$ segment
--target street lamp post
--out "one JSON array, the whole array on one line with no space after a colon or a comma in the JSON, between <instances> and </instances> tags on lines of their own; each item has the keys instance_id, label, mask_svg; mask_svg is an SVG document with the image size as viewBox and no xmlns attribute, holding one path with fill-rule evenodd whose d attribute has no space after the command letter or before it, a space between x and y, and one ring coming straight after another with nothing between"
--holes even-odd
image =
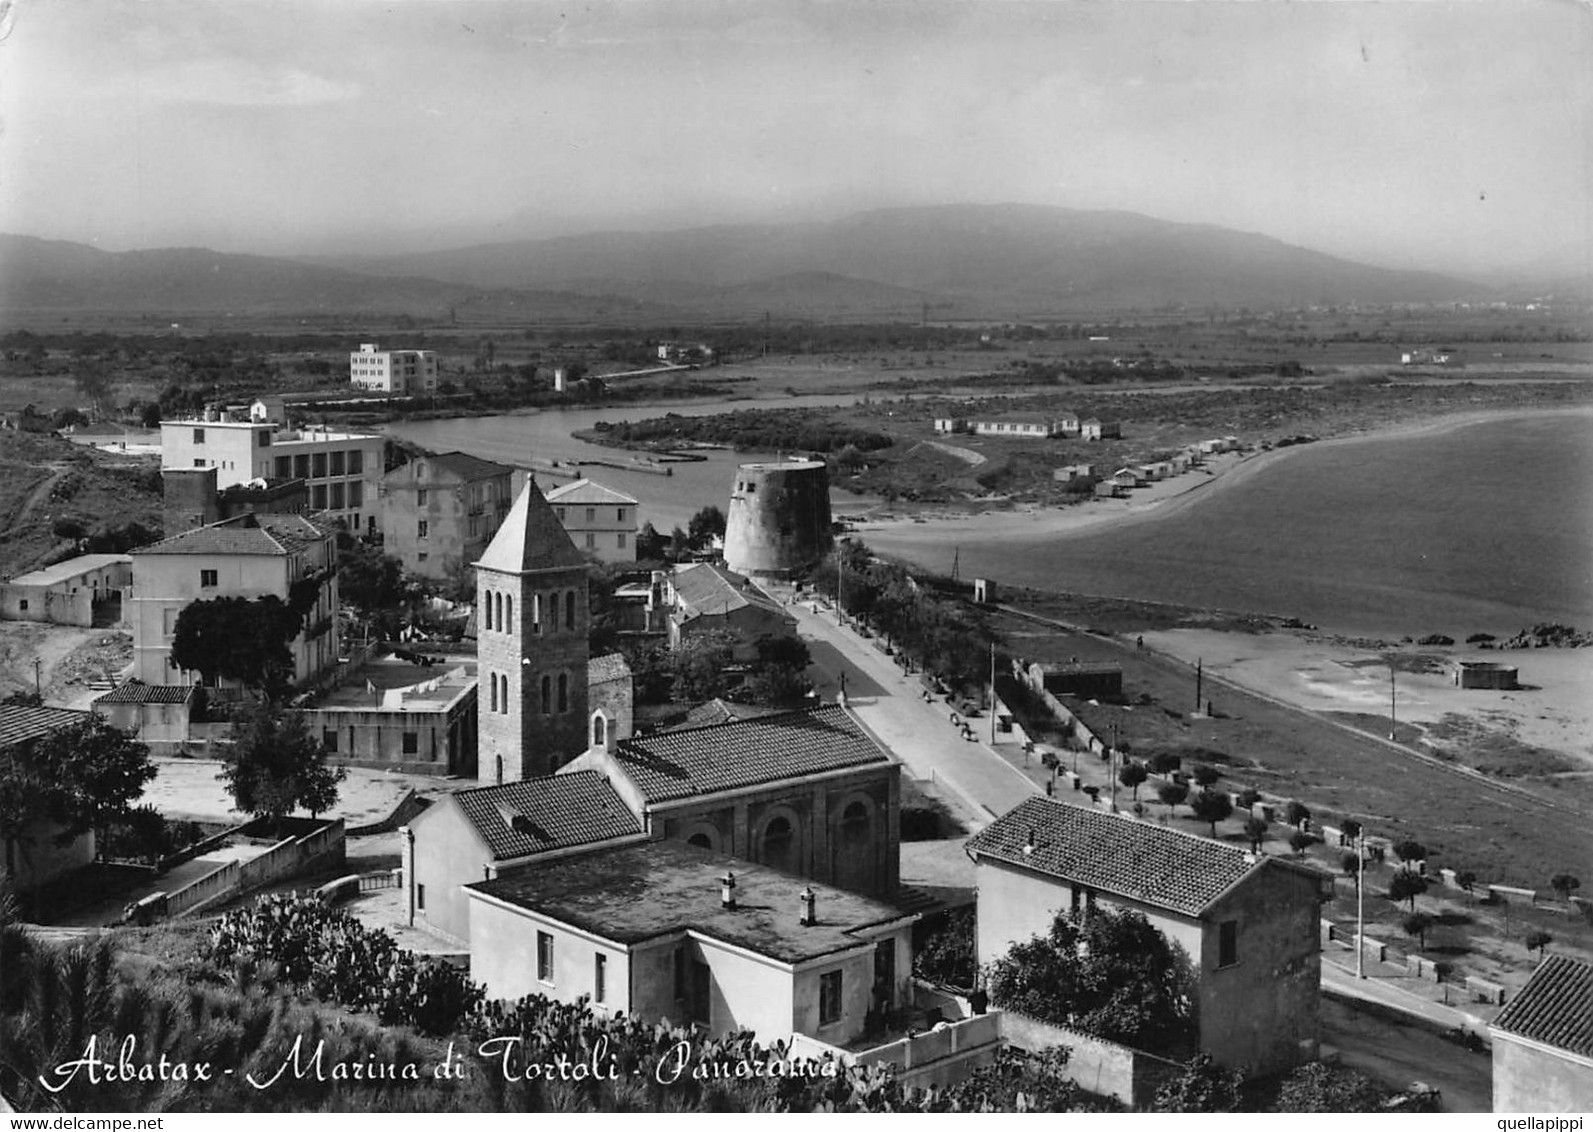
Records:
<instances>
[{"instance_id":1,"label":"street lamp post","mask_svg":"<svg viewBox=\"0 0 1593 1132\"><path fill-rule=\"evenodd\" d=\"M1364 929L1364 833L1357 835L1356 844L1357 863L1356 874L1357 904L1356 961L1356 973L1358 979L1365 979L1364 960L1365 950L1363 937Z\"/></svg>"}]
</instances>

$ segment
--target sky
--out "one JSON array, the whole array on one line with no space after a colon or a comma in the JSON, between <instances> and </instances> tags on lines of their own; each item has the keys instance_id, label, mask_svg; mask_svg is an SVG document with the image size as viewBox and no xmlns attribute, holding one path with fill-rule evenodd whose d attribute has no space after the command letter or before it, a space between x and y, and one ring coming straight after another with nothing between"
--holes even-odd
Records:
<instances>
[{"instance_id":1,"label":"sky","mask_svg":"<svg viewBox=\"0 0 1593 1132\"><path fill-rule=\"evenodd\" d=\"M182 245L267 254L380 253L592 230L832 217L889 205L1016 202L1137 212L1168 220L1222 225L1381 265L1481 273L1499 270L1589 271L1593 231L1593 7L1576 0L1106 0L1035 2L996 0L636 0L591 4L509 0L0 0L0 231L76 241L111 250Z\"/></svg>"}]
</instances>

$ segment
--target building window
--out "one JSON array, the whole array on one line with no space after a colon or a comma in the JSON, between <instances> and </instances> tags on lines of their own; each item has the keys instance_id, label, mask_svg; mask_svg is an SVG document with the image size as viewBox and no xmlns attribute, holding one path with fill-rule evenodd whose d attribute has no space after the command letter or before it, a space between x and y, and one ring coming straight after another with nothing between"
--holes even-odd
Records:
<instances>
[{"instance_id":1,"label":"building window","mask_svg":"<svg viewBox=\"0 0 1593 1132\"><path fill-rule=\"evenodd\" d=\"M323 745L327 753L336 754L338 749L338 735L335 729L323 729L322 740Z\"/></svg>"},{"instance_id":2,"label":"building window","mask_svg":"<svg viewBox=\"0 0 1593 1132\"><path fill-rule=\"evenodd\" d=\"M594 957L594 1002L600 1004L606 1001L607 956L599 951Z\"/></svg>"},{"instance_id":3,"label":"building window","mask_svg":"<svg viewBox=\"0 0 1593 1132\"><path fill-rule=\"evenodd\" d=\"M540 634L542 630L542 595L533 593L531 597L532 604L531 609L532 625L531 630L533 634Z\"/></svg>"},{"instance_id":4,"label":"building window","mask_svg":"<svg viewBox=\"0 0 1593 1132\"><path fill-rule=\"evenodd\" d=\"M622 523L626 521L626 508L621 507L616 509L616 521Z\"/></svg>"},{"instance_id":5,"label":"building window","mask_svg":"<svg viewBox=\"0 0 1593 1132\"><path fill-rule=\"evenodd\" d=\"M565 603L566 613L566 628L573 631L576 627L576 596L573 590L567 591Z\"/></svg>"},{"instance_id":6,"label":"building window","mask_svg":"<svg viewBox=\"0 0 1593 1132\"><path fill-rule=\"evenodd\" d=\"M512 595L507 595L505 602L505 614L503 627L505 632L513 632L514 626L514 620L513 599Z\"/></svg>"},{"instance_id":7,"label":"building window","mask_svg":"<svg viewBox=\"0 0 1593 1132\"><path fill-rule=\"evenodd\" d=\"M327 453L322 452L312 453L312 466L314 478L325 478L327 474Z\"/></svg>"},{"instance_id":8,"label":"building window","mask_svg":"<svg viewBox=\"0 0 1593 1132\"><path fill-rule=\"evenodd\" d=\"M489 711L496 713L498 709L498 684L496 674L489 674Z\"/></svg>"},{"instance_id":9,"label":"building window","mask_svg":"<svg viewBox=\"0 0 1593 1132\"><path fill-rule=\"evenodd\" d=\"M363 505L363 484L358 481L354 481L347 484L348 496L348 504L351 509L358 508Z\"/></svg>"},{"instance_id":10,"label":"building window","mask_svg":"<svg viewBox=\"0 0 1593 1132\"><path fill-rule=\"evenodd\" d=\"M200 572L200 583L202 588L213 588L218 586L218 570L202 570Z\"/></svg>"},{"instance_id":11,"label":"building window","mask_svg":"<svg viewBox=\"0 0 1593 1132\"><path fill-rule=\"evenodd\" d=\"M344 484L339 482L330 485L330 507L334 510L342 510L344 506Z\"/></svg>"},{"instance_id":12,"label":"building window","mask_svg":"<svg viewBox=\"0 0 1593 1132\"><path fill-rule=\"evenodd\" d=\"M542 675L540 687L541 695L541 710L544 715L551 713L551 678L547 675Z\"/></svg>"},{"instance_id":13,"label":"building window","mask_svg":"<svg viewBox=\"0 0 1593 1132\"><path fill-rule=\"evenodd\" d=\"M625 532L619 532L617 535L617 544L618 548L623 549L627 546L626 542L627 536Z\"/></svg>"},{"instance_id":14,"label":"building window","mask_svg":"<svg viewBox=\"0 0 1593 1132\"><path fill-rule=\"evenodd\" d=\"M205 430L202 428L196 428L192 430L193 432L193 443L200 444L205 443Z\"/></svg>"},{"instance_id":15,"label":"building window","mask_svg":"<svg viewBox=\"0 0 1593 1132\"><path fill-rule=\"evenodd\" d=\"M363 450L353 450L348 453L348 472L352 475L359 475L363 473Z\"/></svg>"},{"instance_id":16,"label":"building window","mask_svg":"<svg viewBox=\"0 0 1593 1132\"><path fill-rule=\"evenodd\" d=\"M308 455L297 455L293 457L293 474L294 478L306 479L309 475L309 459Z\"/></svg>"},{"instance_id":17,"label":"building window","mask_svg":"<svg viewBox=\"0 0 1593 1132\"><path fill-rule=\"evenodd\" d=\"M819 982L819 1022L820 1026L838 1023L842 1016L842 971L836 970L821 974Z\"/></svg>"},{"instance_id":18,"label":"building window","mask_svg":"<svg viewBox=\"0 0 1593 1132\"><path fill-rule=\"evenodd\" d=\"M312 508L317 511L321 511L326 509L327 494L327 488L325 484L315 484L311 490Z\"/></svg>"},{"instance_id":19,"label":"building window","mask_svg":"<svg viewBox=\"0 0 1593 1132\"><path fill-rule=\"evenodd\" d=\"M550 934L540 931L536 932L537 955L537 976L539 981L552 984L554 975L554 940Z\"/></svg>"},{"instance_id":20,"label":"building window","mask_svg":"<svg viewBox=\"0 0 1593 1132\"><path fill-rule=\"evenodd\" d=\"M271 446L272 441L270 432L265 430L258 431L258 446L263 447Z\"/></svg>"},{"instance_id":21,"label":"building window","mask_svg":"<svg viewBox=\"0 0 1593 1132\"><path fill-rule=\"evenodd\" d=\"M285 456L275 458L275 477L279 479L286 479L291 478L291 470L292 462L291 457Z\"/></svg>"},{"instance_id":22,"label":"building window","mask_svg":"<svg viewBox=\"0 0 1593 1132\"><path fill-rule=\"evenodd\" d=\"M1238 945L1237 935L1238 923L1235 919L1219 923L1218 968L1233 966L1238 963Z\"/></svg>"},{"instance_id":23,"label":"building window","mask_svg":"<svg viewBox=\"0 0 1593 1132\"><path fill-rule=\"evenodd\" d=\"M426 506L428 501L428 490L423 488L417 490L416 497L417 506Z\"/></svg>"},{"instance_id":24,"label":"building window","mask_svg":"<svg viewBox=\"0 0 1593 1132\"><path fill-rule=\"evenodd\" d=\"M562 522L566 517L566 512L563 506L555 508L556 517Z\"/></svg>"},{"instance_id":25,"label":"building window","mask_svg":"<svg viewBox=\"0 0 1593 1132\"><path fill-rule=\"evenodd\" d=\"M195 458L192 465L196 468L203 468L207 465L203 458Z\"/></svg>"},{"instance_id":26,"label":"building window","mask_svg":"<svg viewBox=\"0 0 1593 1132\"><path fill-rule=\"evenodd\" d=\"M340 451L330 453L330 474L334 476L340 476L344 474L345 460L345 453Z\"/></svg>"},{"instance_id":27,"label":"building window","mask_svg":"<svg viewBox=\"0 0 1593 1132\"><path fill-rule=\"evenodd\" d=\"M558 691L557 710L561 713L568 711L568 674L560 673L558 677Z\"/></svg>"},{"instance_id":28,"label":"building window","mask_svg":"<svg viewBox=\"0 0 1593 1132\"><path fill-rule=\"evenodd\" d=\"M402 733L402 750L405 755L412 755L418 753L418 732L406 731Z\"/></svg>"},{"instance_id":29,"label":"building window","mask_svg":"<svg viewBox=\"0 0 1593 1132\"><path fill-rule=\"evenodd\" d=\"M424 884L417 884L416 888L417 910L425 910L425 888Z\"/></svg>"},{"instance_id":30,"label":"building window","mask_svg":"<svg viewBox=\"0 0 1593 1132\"><path fill-rule=\"evenodd\" d=\"M417 560L420 562L425 562L428 560L429 556L428 552L422 551L417 554Z\"/></svg>"},{"instance_id":31,"label":"building window","mask_svg":"<svg viewBox=\"0 0 1593 1132\"><path fill-rule=\"evenodd\" d=\"M425 539L428 537L429 527L428 521L422 520L418 522L417 535L418 539Z\"/></svg>"},{"instance_id":32,"label":"building window","mask_svg":"<svg viewBox=\"0 0 1593 1132\"><path fill-rule=\"evenodd\" d=\"M595 549L595 533L588 532L585 536L585 547L588 549Z\"/></svg>"},{"instance_id":33,"label":"building window","mask_svg":"<svg viewBox=\"0 0 1593 1132\"><path fill-rule=\"evenodd\" d=\"M595 714L592 721L592 746L599 747L604 746L606 739L606 724L605 717L601 714Z\"/></svg>"}]
</instances>

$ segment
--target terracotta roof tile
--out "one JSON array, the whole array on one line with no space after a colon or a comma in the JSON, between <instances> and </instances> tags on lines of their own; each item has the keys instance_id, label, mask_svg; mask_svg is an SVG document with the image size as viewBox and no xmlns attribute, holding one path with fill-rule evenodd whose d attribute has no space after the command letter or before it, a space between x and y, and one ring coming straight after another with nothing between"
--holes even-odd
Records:
<instances>
[{"instance_id":1,"label":"terracotta roof tile","mask_svg":"<svg viewBox=\"0 0 1593 1132\"><path fill-rule=\"evenodd\" d=\"M92 713L77 710L46 707L32 707L0 704L0 750L41 737L57 730L79 724L90 718Z\"/></svg>"},{"instance_id":2,"label":"terracotta roof tile","mask_svg":"<svg viewBox=\"0 0 1593 1132\"><path fill-rule=\"evenodd\" d=\"M1013 864L1091 888L1189 916L1197 916L1219 895L1264 863L1240 848L1162 826L1043 798L1031 798L1005 814L968 841L966 850L973 855ZM1026 851L1031 833L1034 839L1033 851Z\"/></svg>"},{"instance_id":3,"label":"terracotta roof tile","mask_svg":"<svg viewBox=\"0 0 1593 1132\"><path fill-rule=\"evenodd\" d=\"M496 860L511 859L562 848L591 844L641 833L640 819L628 809L605 778L593 771L581 771L459 791L452 795L467 819L482 836Z\"/></svg>"},{"instance_id":4,"label":"terracotta roof tile","mask_svg":"<svg viewBox=\"0 0 1593 1132\"><path fill-rule=\"evenodd\" d=\"M170 685L150 685L130 681L94 699L93 703L136 703L179 704L186 703L195 693L195 685L190 684Z\"/></svg>"},{"instance_id":5,"label":"terracotta roof tile","mask_svg":"<svg viewBox=\"0 0 1593 1132\"><path fill-rule=\"evenodd\" d=\"M151 545L134 549L132 555L192 554L197 555L233 554L271 556L289 556L333 536L333 528L301 515L245 513L223 521L181 532Z\"/></svg>"},{"instance_id":6,"label":"terracotta roof tile","mask_svg":"<svg viewBox=\"0 0 1593 1132\"><path fill-rule=\"evenodd\" d=\"M647 737L620 741L614 758L652 804L850 767L892 764L892 757L865 733L843 708L834 705L769 715L760 718L661 732Z\"/></svg>"},{"instance_id":7,"label":"terracotta roof tile","mask_svg":"<svg viewBox=\"0 0 1593 1132\"><path fill-rule=\"evenodd\" d=\"M1505 1006L1493 1024L1498 1030L1584 1057L1593 1057L1593 964L1563 955L1549 955L1536 969L1521 992Z\"/></svg>"},{"instance_id":8,"label":"terracotta roof tile","mask_svg":"<svg viewBox=\"0 0 1593 1132\"><path fill-rule=\"evenodd\" d=\"M588 659L588 684L602 683L631 677L632 672L623 653L610 653Z\"/></svg>"}]
</instances>

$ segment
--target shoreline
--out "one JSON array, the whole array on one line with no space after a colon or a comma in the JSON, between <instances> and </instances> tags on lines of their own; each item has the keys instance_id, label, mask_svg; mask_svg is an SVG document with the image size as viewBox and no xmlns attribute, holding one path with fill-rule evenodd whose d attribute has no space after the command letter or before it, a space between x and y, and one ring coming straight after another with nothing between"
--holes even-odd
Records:
<instances>
[{"instance_id":1,"label":"shoreline","mask_svg":"<svg viewBox=\"0 0 1593 1132\"><path fill-rule=\"evenodd\" d=\"M1140 490L1126 500L1091 500L1064 508L1033 506L1014 511L938 511L918 515L900 514L853 519L852 527L857 533L886 532L894 544L941 546L947 534L961 534L997 540L1019 536L1051 537L1080 533L1108 525L1128 525L1178 515L1204 501L1245 482L1292 455L1326 446L1344 446L1361 442L1433 436L1492 421L1573 416L1593 419L1593 406L1462 411L1431 420L1398 422L1298 445L1218 459L1225 462L1205 477L1191 472Z\"/></svg>"}]
</instances>

